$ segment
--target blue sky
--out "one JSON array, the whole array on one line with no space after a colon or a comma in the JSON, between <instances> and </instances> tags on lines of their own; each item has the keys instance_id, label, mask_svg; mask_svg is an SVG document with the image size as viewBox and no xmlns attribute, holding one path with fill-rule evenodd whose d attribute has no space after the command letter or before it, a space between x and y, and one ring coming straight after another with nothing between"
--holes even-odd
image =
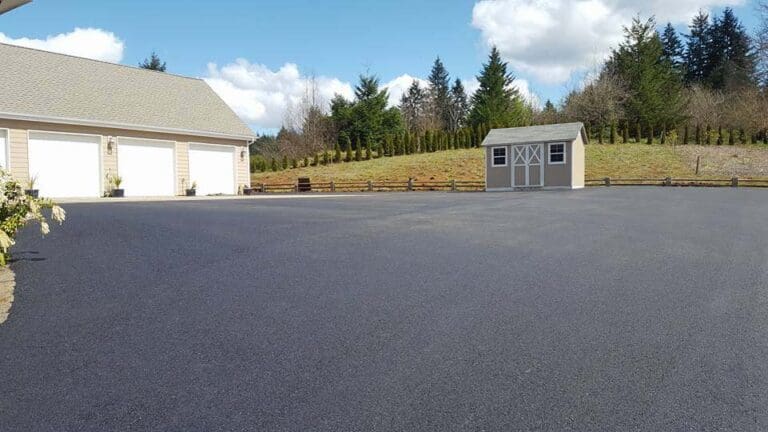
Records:
<instances>
[{"instance_id":1,"label":"blue sky","mask_svg":"<svg viewBox=\"0 0 768 432\"><path fill-rule=\"evenodd\" d=\"M671 20L682 30L689 16L701 8L717 11L731 5L749 28L756 24L754 7L749 0L596 0L320 1L298 0L270 1L157 1L37 0L0 18L0 40L135 65L154 50L168 63L170 72L205 78L256 131L274 129L303 92L307 75L316 75L324 97L328 100L335 91L348 95L359 74L370 70L392 87L393 99L415 78L425 79L435 57L440 55L452 76L467 80L470 88L491 43L497 44L520 80L521 89L541 100L558 100L570 89L578 86L585 73L594 68L621 36L620 26L637 13L658 15L659 21ZM76 28L91 30L73 34Z\"/></svg>"}]
</instances>

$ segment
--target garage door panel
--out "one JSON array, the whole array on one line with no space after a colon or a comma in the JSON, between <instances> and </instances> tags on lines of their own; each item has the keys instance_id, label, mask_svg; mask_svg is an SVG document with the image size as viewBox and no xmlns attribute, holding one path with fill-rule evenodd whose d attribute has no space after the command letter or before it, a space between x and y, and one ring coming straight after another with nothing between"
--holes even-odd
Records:
<instances>
[{"instance_id":1,"label":"garage door panel","mask_svg":"<svg viewBox=\"0 0 768 432\"><path fill-rule=\"evenodd\" d=\"M190 182L197 182L197 195L228 194L236 194L235 175L235 148L231 146L216 145L190 144L189 153Z\"/></svg>"},{"instance_id":2,"label":"garage door panel","mask_svg":"<svg viewBox=\"0 0 768 432\"><path fill-rule=\"evenodd\" d=\"M118 172L123 181L121 186L125 191L125 196L170 196L175 195L175 142L128 138L119 137L118 142Z\"/></svg>"},{"instance_id":3,"label":"garage door panel","mask_svg":"<svg viewBox=\"0 0 768 432\"><path fill-rule=\"evenodd\" d=\"M40 192L40 196L53 197L97 197L101 195L101 137L86 135L74 135L54 133L30 133L28 145L29 165L29 172L31 177L36 177L36 187Z\"/></svg>"}]
</instances>

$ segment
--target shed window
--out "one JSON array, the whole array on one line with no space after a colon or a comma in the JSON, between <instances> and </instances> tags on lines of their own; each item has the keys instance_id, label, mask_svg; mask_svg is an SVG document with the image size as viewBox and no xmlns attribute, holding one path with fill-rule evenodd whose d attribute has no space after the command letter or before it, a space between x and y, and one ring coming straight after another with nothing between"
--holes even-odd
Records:
<instances>
[{"instance_id":1,"label":"shed window","mask_svg":"<svg viewBox=\"0 0 768 432\"><path fill-rule=\"evenodd\" d=\"M565 143L553 143L549 145L549 164L564 164L566 159L565 156Z\"/></svg>"},{"instance_id":2,"label":"shed window","mask_svg":"<svg viewBox=\"0 0 768 432\"><path fill-rule=\"evenodd\" d=\"M507 147L493 147L492 150L492 166L496 167L499 166L507 166Z\"/></svg>"}]
</instances>

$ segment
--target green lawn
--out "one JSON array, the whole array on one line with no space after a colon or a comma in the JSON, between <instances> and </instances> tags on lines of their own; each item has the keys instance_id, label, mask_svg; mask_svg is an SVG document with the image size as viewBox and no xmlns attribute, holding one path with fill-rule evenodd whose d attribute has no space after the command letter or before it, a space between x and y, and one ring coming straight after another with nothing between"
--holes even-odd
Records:
<instances>
[{"instance_id":1,"label":"green lawn","mask_svg":"<svg viewBox=\"0 0 768 432\"><path fill-rule=\"evenodd\" d=\"M587 179L616 178L695 178L696 157L701 157L700 178L728 178L734 175L741 177L768 178L768 146L761 145L741 146L699 146L693 145L679 146L636 144L591 144L586 146L586 175ZM334 164L316 167L303 167L275 172L256 173L252 175L253 183L294 183L298 177L308 177L316 182L337 181L402 181L412 178L416 180L484 180L483 149L469 149L381 158L365 161Z\"/></svg>"}]
</instances>

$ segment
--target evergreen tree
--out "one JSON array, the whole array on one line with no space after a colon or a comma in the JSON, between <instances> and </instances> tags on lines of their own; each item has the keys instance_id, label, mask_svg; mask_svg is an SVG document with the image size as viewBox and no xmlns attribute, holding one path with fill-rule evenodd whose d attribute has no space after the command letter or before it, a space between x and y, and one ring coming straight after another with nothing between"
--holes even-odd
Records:
<instances>
[{"instance_id":1,"label":"evergreen tree","mask_svg":"<svg viewBox=\"0 0 768 432\"><path fill-rule=\"evenodd\" d=\"M483 69L478 77L479 87L472 97L472 108L469 115L469 123L475 126L490 124L495 127L505 127L522 125L526 114L526 107L517 89L512 85L515 79L507 70L507 63L503 62L497 48L493 47L487 63L483 64Z\"/></svg>"},{"instance_id":2,"label":"evergreen tree","mask_svg":"<svg viewBox=\"0 0 768 432\"><path fill-rule=\"evenodd\" d=\"M670 64L677 69L681 68L683 62L684 50L683 44L677 33L671 23L668 22L661 36L661 39L663 47L663 58Z\"/></svg>"},{"instance_id":3,"label":"evergreen tree","mask_svg":"<svg viewBox=\"0 0 768 432\"><path fill-rule=\"evenodd\" d=\"M140 68L162 72L166 72L166 62L162 61L156 53L152 51L150 58L146 59L138 65Z\"/></svg>"},{"instance_id":4,"label":"evergreen tree","mask_svg":"<svg viewBox=\"0 0 768 432\"><path fill-rule=\"evenodd\" d=\"M344 135L345 145L345 162L351 162L352 160L352 145L349 136Z\"/></svg>"},{"instance_id":5,"label":"evergreen tree","mask_svg":"<svg viewBox=\"0 0 768 432\"><path fill-rule=\"evenodd\" d=\"M289 161L287 156L283 156L282 164L282 168L283 170L288 169L289 165Z\"/></svg>"},{"instance_id":6,"label":"evergreen tree","mask_svg":"<svg viewBox=\"0 0 768 432\"><path fill-rule=\"evenodd\" d=\"M451 100L449 75L441 60L437 57L431 70L428 80L430 84L429 91L429 96L431 108L431 113L433 117L433 124L439 129L444 129L449 127L451 123Z\"/></svg>"},{"instance_id":7,"label":"evergreen tree","mask_svg":"<svg viewBox=\"0 0 768 432\"><path fill-rule=\"evenodd\" d=\"M461 80L457 78L451 88L450 95L450 101L449 118L450 116L449 130L455 132L465 124L469 109L469 104L465 89Z\"/></svg>"},{"instance_id":8,"label":"evergreen tree","mask_svg":"<svg viewBox=\"0 0 768 432\"><path fill-rule=\"evenodd\" d=\"M341 151L341 147L337 141L335 145L335 149L334 160L333 158L334 163L338 163L342 161Z\"/></svg>"},{"instance_id":9,"label":"evergreen tree","mask_svg":"<svg viewBox=\"0 0 768 432\"><path fill-rule=\"evenodd\" d=\"M428 101L427 94L423 89L418 81L414 79L407 92L402 95L400 103L400 110L402 114L406 129L410 131L421 131L426 123L426 117Z\"/></svg>"},{"instance_id":10,"label":"evergreen tree","mask_svg":"<svg viewBox=\"0 0 768 432\"><path fill-rule=\"evenodd\" d=\"M710 75L711 68L709 56L712 34L709 17L705 11L700 11L693 19L689 29L689 33L686 37L686 47L684 55L685 73L684 77L687 84L703 83Z\"/></svg>"},{"instance_id":11,"label":"evergreen tree","mask_svg":"<svg viewBox=\"0 0 768 432\"><path fill-rule=\"evenodd\" d=\"M274 158L272 158L271 161L271 170L274 172L278 171L278 164L276 159Z\"/></svg>"},{"instance_id":12,"label":"evergreen tree","mask_svg":"<svg viewBox=\"0 0 768 432\"><path fill-rule=\"evenodd\" d=\"M360 139L359 136L356 140L355 159L358 162L362 160L362 152Z\"/></svg>"},{"instance_id":13,"label":"evergreen tree","mask_svg":"<svg viewBox=\"0 0 768 432\"><path fill-rule=\"evenodd\" d=\"M721 17L715 19L710 29L711 35L708 52L709 70L708 82L712 88L718 90L741 88L755 83L756 58L750 37L736 16L731 8L725 8Z\"/></svg>"},{"instance_id":14,"label":"evergreen tree","mask_svg":"<svg viewBox=\"0 0 768 432\"><path fill-rule=\"evenodd\" d=\"M370 139L367 139L365 143L365 160L371 160L372 158L372 148Z\"/></svg>"},{"instance_id":15,"label":"evergreen tree","mask_svg":"<svg viewBox=\"0 0 768 432\"><path fill-rule=\"evenodd\" d=\"M627 117L650 128L660 125L675 124L681 119L682 93L682 85L679 73L663 58L663 47L661 39L655 29L655 22L653 17L644 22L636 17L629 28L625 28L625 39L612 54L606 66L609 71L619 77L626 84L630 94L625 109Z\"/></svg>"}]
</instances>

